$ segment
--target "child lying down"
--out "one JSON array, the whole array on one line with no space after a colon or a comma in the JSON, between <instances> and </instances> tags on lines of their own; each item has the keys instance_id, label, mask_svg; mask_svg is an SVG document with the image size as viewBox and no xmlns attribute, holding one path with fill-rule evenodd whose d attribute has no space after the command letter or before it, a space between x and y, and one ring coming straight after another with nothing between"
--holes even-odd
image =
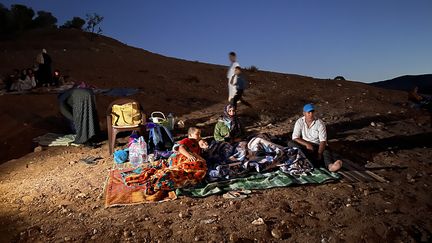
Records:
<instances>
[{"instance_id":1,"label":"child lying down","mask_svg":"<svg viewBox=\"0 0 432 243\"><path fill-rule=\"evenodd\" d=\"M312 163L308 160L300 149L294 148L284 147L273 143L260 137L254 137L248 142L243 141L232 145L226 142L212 142L208 147L204 149L203 158L206 160L208 169L207 178L210 181L240 177L250 172L257 172L259 173L268 171L274 168L278 167L284 172L293 175L298 175L309 172L313 169Z\"/></svg>"}]
</instances>

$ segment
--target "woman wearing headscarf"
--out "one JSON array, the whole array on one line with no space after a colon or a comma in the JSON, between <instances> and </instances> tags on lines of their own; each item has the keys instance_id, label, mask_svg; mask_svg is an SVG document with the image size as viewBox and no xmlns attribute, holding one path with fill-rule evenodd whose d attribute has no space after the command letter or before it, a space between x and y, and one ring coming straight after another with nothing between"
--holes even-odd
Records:
<instances>
[{"instance_id":1,"label":"woman wearing headscarf","mask_svg":"<svg viewBox=\"0 0 432 243\"><path fill-rule=\"evenodd\" d=\"M225 107L223 116L220 117L215 127L214 132L214 139L219 142L225 141L226 142L239 142L243 134L242 127L236 114L235 107L230 104Z\"/></svg>"}]
</instances>

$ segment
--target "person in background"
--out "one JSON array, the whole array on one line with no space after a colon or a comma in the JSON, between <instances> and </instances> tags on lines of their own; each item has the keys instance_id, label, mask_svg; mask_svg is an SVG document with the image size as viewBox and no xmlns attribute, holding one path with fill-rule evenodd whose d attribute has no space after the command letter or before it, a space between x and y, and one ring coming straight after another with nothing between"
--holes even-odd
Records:
<instances>
[{"instance_id":1,"label":"person in background","mask_svg":"<svg viewBox=\"0 0 432 243\"><path fill-rule=\"evenodd\" d=\"M330 150L327 145L327 138L326 127L323 121L315 117L315 107L311 104L306 104L303 108L303 116L296 121L292 135L292 140L287 145L291 147L297 147L303 150L311 162L319 166L324 164L329 171L334 172L338 171L341 168L343 163L341 159L336 159L337 155Z\"/></svg>"},{"instance_id":2,"label":"person in background","mask_svg":"<svg viewBox=\"0 0 432 243\"><path fill-rule=\"evenodd\" d=\"M232 78L235 74L235 68L241 65L237 62L237 57L235 52L230 52L229 55L229 59L231 63L231 64L227 72L228 90L228 101L229 101L234 97L236 93L236 89L235 85L230 82Z\"/></svg>"},{"instance_id":3,"label":"person in background","mask_svg":"<svg viewBox=\"0 0 432 243\"><path fill-rule=\"evenodd\" d=\"M99 125L98 114L97 115L95 96L92 89L84 88L78 88L74 87L67 90L59 95L58 99L60 107L60 112L69 120L71 127L73 131L76 135L74 143L87 145L92 146L100 131Z\"/></svg>"},{"instance_id":4,"label":"person in background","mask_svg":"<svg viewBox=\"0 0 432 243\"><path fill-rule=\"evenodd\" d=\"M35 74L32 68L28 68L27 71L27 75L29 78L31 82L32 86L32 88L35 88L37 85L37 81L35 75Z\"/></svg>"},{"instance_id":5,"label":"person in background","mask_svg":"<svg viewBox=\"0 0 432 243\"><path fill-rule=\"evenodd\" d=\"M51 66L52 64L52 60L50 56L47 52L46 49L42 49L42 52L38 55L36 60L39 66L38 71L38 77L42 87L49 86L52 82L52 70Z\"/></svg>"},{"instance_id":6,"label":"person in background","mask_svg":"<svg viewBox=\"0 0 432 243\"><path fill-rule=\"evenodd\" d=\"M54 72L52 85L55 86L63 85L64 83L64 77L61 75L59 70L57 68Z\"/></svg>"},{"instance_id":7,"label":"person in background","mask_svg":"<svg viewBox=\"0 0 432 243\"><path fill-rule=\"evenodd\" d=\"M14 69L13 73L9 75L5 78L3 82L4 82L6 91L11 91L11 87L13 83L17 82L20 76L20 71L18 69Z\"/></svg>"},{"instance_id":8,"label":"person in background","mask_svg":"<svg viewBox=\"0 0 432 243\"><path fill-rule=\"evenodd\" d=\"M243 129L241 124L236 114L236 110L233 105L229 104L224 109L224 113L219 119L215 126L214 133L214 140L221 142L223 141L232 143L241 141L243 134Z\"/></svg>"},{"instance_id":9,"label":"person in background","mask_svg":"<svg viewBox=\"0 0 432 243\"><path fill-rule=\"evenodd\" d=\"M242 70L240 66L236 66L238 67L235 67L235 72L230 81L231 84L235 86L235 93L234 97L230 100L230 104L236 109L237 109L237 102L240 101L244 104L249 107L253 106L248 102L243 99L243 94L246 87L246 80L245 80L243 75L242 74Z\"/></svg>"}]
</instances>

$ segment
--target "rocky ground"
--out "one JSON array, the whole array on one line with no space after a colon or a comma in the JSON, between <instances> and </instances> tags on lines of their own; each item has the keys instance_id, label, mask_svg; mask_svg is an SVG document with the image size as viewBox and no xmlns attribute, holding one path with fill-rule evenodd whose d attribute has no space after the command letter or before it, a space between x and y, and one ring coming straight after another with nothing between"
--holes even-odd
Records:
<instances>
[{"instance_id":1,"label":"rocky ground","mask_svg":"<svg viewBox=\"0 0 432 243\"><path fill-rule=\"evenodd\" d=\"M300 115L302 105L306 102L315 102L320 117L327 123L330 145L342 155L360 166L373 167L372 171L388 180L388 182L349 183L344 181L321 185L301 186L255 191L248 198L240 200L228 200L219 195L202 198L181 197L173 201L157 204L148 204L111 208L104 208L103 186L109 169L114 165L105 141L100 148L76 147L53 147L34 150L33 138L47 132L64 132L66 128L57 108L55 94L47 94L46 90L36 94L0 96L1 143L0 188L0 242L60 242L67 241L124 242L254 242L286 241L293 242L427 242L432 241L431 202L432 148L430 114L412 108L406 101L406 93L380 89L356 82L324 80L292 75L263 72L247 72L250 85L245 98L255 106L251 109L240 105L240 116L250 133L267 132L286 141L290 136L294 122ZM13 54L7 65L0 68L2 72L19 64L23 53L32 56L40 46L50 46L55 61L76 80L83 80L101 87L144 87L144 92L134 96L144 104L146 112L157 110L174 113L189 126L198 124L203 127L204 135L211 135L214 123L224 107L226 94L223 67L163 57L123 45L109 39L89 43L83 36L67 32L65 37L56 34L56 39L40 44L45 35L37 35L28 42L24 40L2 44L8 54ZM98 95L97 99L102 128L106 127L104 116L107 105L116 98ZM90 166L78 160L88 156L102 157L95 166ZM93 66L85 68L77 60L88 60ZM66 41L73 36L77 41L72 44ZM184 130L177 130L176 135L184 134ZM66 60L63 48L70 55Z\"/></svg>"}]
</instances>

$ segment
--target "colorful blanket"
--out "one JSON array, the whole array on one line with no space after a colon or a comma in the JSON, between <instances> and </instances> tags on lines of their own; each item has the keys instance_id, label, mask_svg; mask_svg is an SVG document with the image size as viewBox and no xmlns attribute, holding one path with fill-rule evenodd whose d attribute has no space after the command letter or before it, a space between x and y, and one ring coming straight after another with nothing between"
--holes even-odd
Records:
<instances>
[{"instance_id":1,"label":"colorful blanket","mask_svg":"<svg viewBox=\"0 0 432 243\"><path fill-rule=\"evenodd\" d=\"M105 207L121 206L128 205L147 203L154 203L154 201L150 201L146 199L144 192L145 192L145 186L126 186L123 180L121 173L131 169L127 169L125 170L111 170L109 173L108 179L105 190ZM168 193L167 197L158 202L162 202L176 199L177 197L174 191Z\"/></svg>"},{"instance_id":2,"label":"colorful blanket","mask_svg":"<svg viewBox=\"0 0 432 243\"><path fill-rule=\"evenodd\" d=\"M229 191L245 189L252 190L266 189L280 187L284 187L292 185L309 184L319 184L339 180L340 176L336 173L332 173L325 169L319 168L315 168L314 170L306 174L299 176L294 176L288 175L279 170L261 174L257 173L245 178L237 178L225 181L221 181L205 184L192 188L177 189L175 194L196 197L204 197Z\"/></svg>"}]
</instances>

